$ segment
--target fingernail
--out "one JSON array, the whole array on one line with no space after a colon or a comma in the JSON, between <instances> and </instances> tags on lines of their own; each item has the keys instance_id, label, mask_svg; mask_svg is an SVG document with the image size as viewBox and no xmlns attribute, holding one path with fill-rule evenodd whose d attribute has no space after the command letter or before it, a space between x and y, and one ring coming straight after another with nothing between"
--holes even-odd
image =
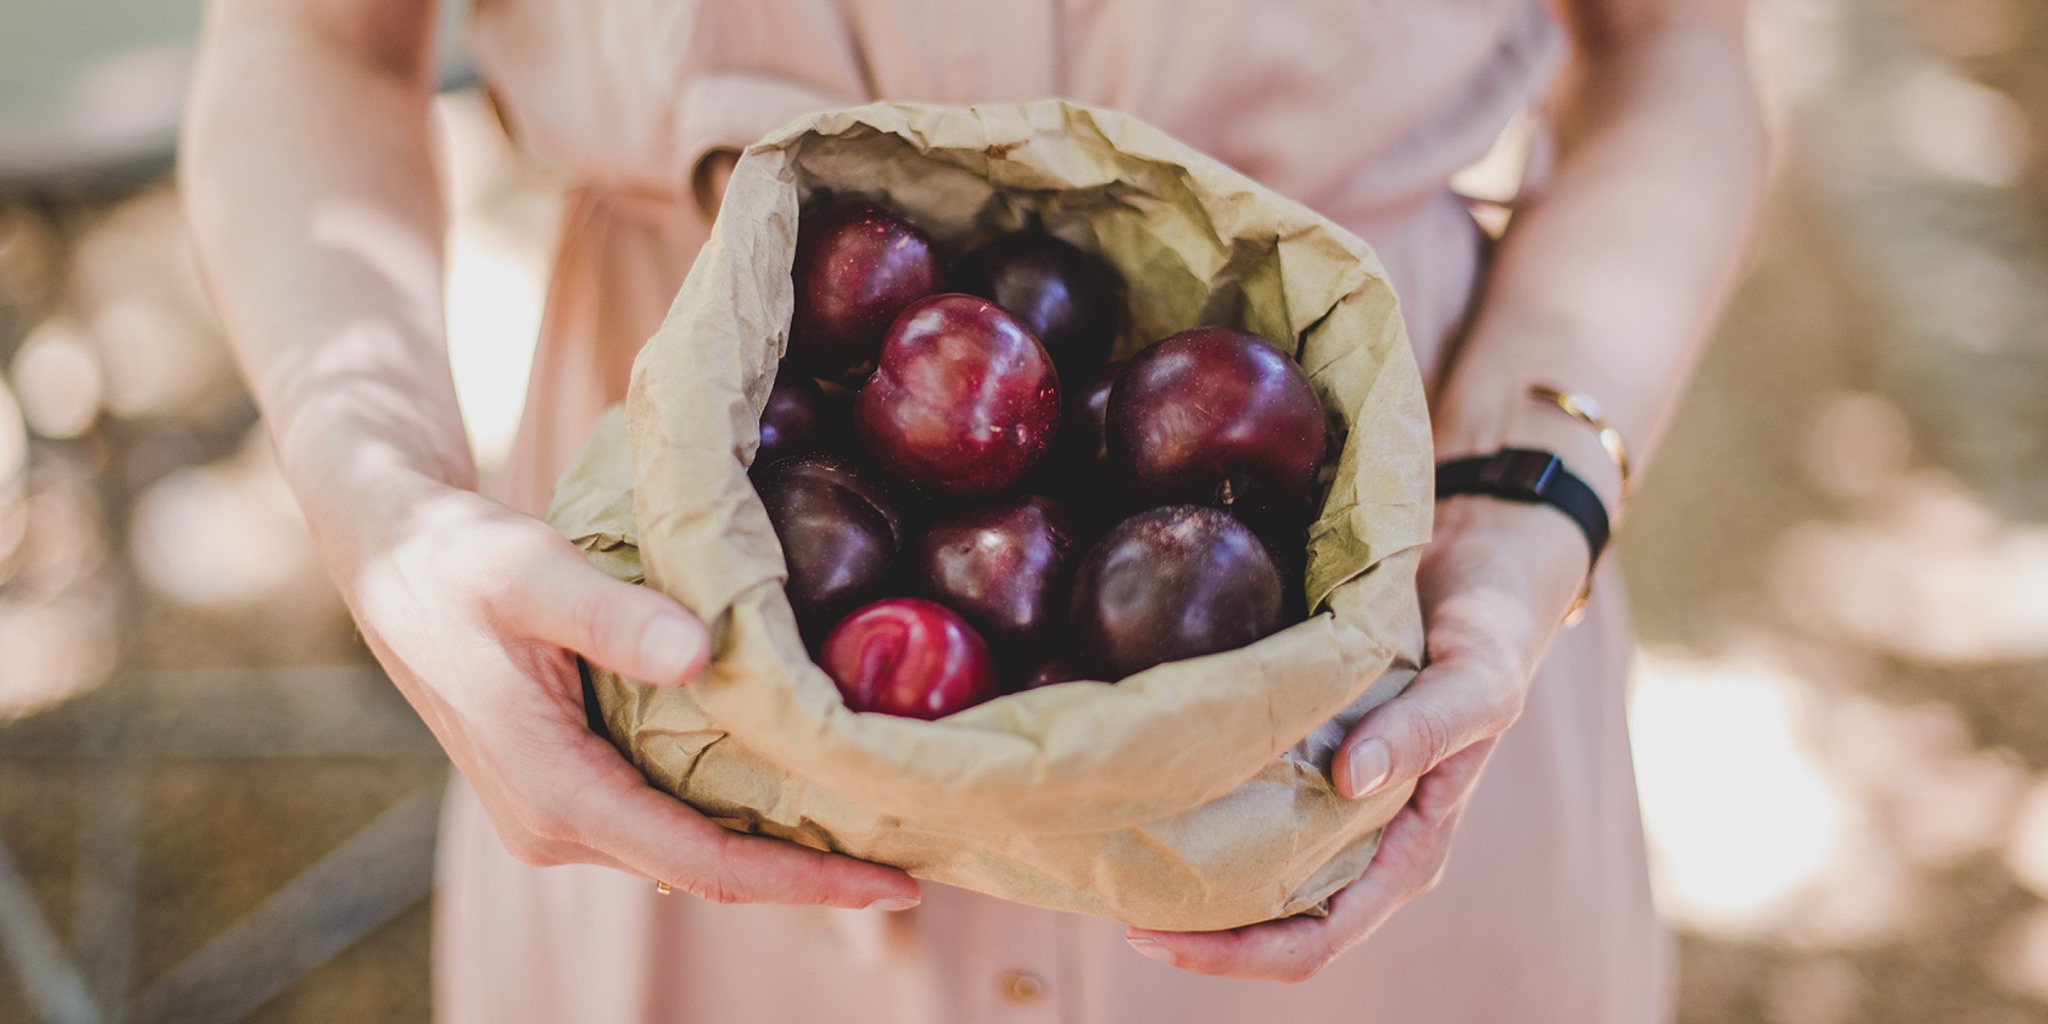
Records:
<instances>
[{"instance_id":1,"label":"fingernail","mask_svg":"<svg viewBox=\"0 0 2048 1024\"><path fill-rule=\"evenodd\" d=\"M1369 795L1386 781L1391 768L1389 751L1384 742L1378 739L1369 739L1352 748L1348 763L1348 777L1351 798L1358 799Z\"/></svg>"},{"instance_id":2,"label":"fingernail","mask_svg":"<svg viewBox=\"0 0 2048 1024\"><path fill-rule=\"evenodd\" d=\"M642 652L645 667L660 681L673 681L683 673L696 658L698 650L696 631L683 621L673 617L661 617L650 623L643 633Z\"/></svg>"},{"instance_id":3,"label":"fingernail","mask_svg":"<svg viewBox=\"0 0 2048 1024\"><path fill-rule=\"evenodd\" d=\"M875 901L867 905L865 909L892 912L904 911L917 907L921 902L918 898L904 897L887 897Z\"/></svg>"},{"instance_id":4,"label":"fingernail","mask_svg":"<svg viewBox=\"0 0 2048 1024\"><path fill-rule=\"evenodd\" d=\"M1127 937L1127 943L1138 952L1147 957L1170 966L1174 963L1174 956L1167 948L1152 940L1141 938Z\"/></svg>"}]
</instances>

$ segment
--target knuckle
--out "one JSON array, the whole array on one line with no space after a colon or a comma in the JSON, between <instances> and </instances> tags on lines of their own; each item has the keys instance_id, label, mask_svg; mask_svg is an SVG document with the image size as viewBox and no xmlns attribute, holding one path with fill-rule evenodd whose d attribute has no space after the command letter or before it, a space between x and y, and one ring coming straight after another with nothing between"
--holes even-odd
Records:
<instances>
[{"instance_id":1,"label":"knuckle","mask_svg":"<svg viewBox=\"0 0 2048 1024\"><path fill-rule=\"evenodd\" d=\"M1453 753L1452 746L1458 733L1451 711L1436 703L1425 702L1413 709L1410 721L1411 738L1424 763L1416 766L1420 771L1426 771Z\"/></svg>"},{"instance_id":2,"label":"knuckle","mask_svg":"<svg viewBox=\"0 0 2048 1024\"><path fill-rule=\"evenodd\" d=\"M1328 958L1316 957L1291 962L1282 969L1277 980L1289 984L1300 984L1314 979L1328 963Z\"/></svg>"},{"instance_id":3,"label":"knuckle","mask_svg":"<svg viewBox=\"0 0 2048 1024\"><path fill-rule=\"evenodd\" d=\"M708 857L703 863L702 869L692 874L683 886L686 891L699 898L715 904L733 904L743 902L745 894L732 875L729 866L732 855L732 835L722 833L716 839Z\"/></svg>"},{"instance_id":4,"label":"knuckle","mask_svg":"<svg viewBox=\"0 0 2048 1024\"><path fill-rule=\"evenodd\" d=\"M743 902L743 898L738 889L719 873L708 876L692 879L685 887L686 891L699 898L715 904L729 905Z\"/></svg>"},{"instance_id":5,"label":"knuckle","mask_svg":"<svg viewBox=\"0 0 2048 1024\"><path fill-rule=\"evenodd\" d=\"M597 655L607 623L613 618L604 589L590 588L579 592L568 598L567 612L570 635L562 639L569 641L578 651L587 655Z\"/></svg>"},{"instance_id":6,"label":"knuckle","mask_svg":"<svg viewBox=\"0 0 2048 1024\"><path fill-rule=\"evenodd\" d=\"M458 531L459 541L467 547L456 552L459 560L451 560L451 572L460 572L476 584L491 608L508 613L524 611L537 588L533 587L534 559L515 537L508 537L493 526L487 525L482 529Z\"/></svg>"}]
</instances>

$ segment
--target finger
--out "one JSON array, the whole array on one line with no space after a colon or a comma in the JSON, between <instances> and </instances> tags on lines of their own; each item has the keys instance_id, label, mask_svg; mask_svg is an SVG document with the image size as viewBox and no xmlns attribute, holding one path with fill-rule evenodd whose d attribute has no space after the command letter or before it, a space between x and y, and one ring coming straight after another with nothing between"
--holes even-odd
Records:
<instances>
[{"instance_id":1,"label":"finger","mask_svg":"<svg viewBox=\"0 0 2048 1024\"><path fill-rule=\"evenodd\" d=\"M1474 657L1462 656L1436 661L1415 677L1403 692L1368 714L1354 726L1332 761L1332 780L1342 794L1357 799L1423 776L1448 758L1480 740L1499 735L1520 715L1524 683L1515 670Z\"/></svg>"},{"instance_id":2,"label":"finger","mask_svg":"<svg viewBox=\"0 0 2048 1024\"><path fill-rule=\"evenodd\" d=\"M572 650L613 671L647 684L670 685L685 683L701 670L708 656L708 634L700 622L672 598L653 589L621 582L592 567L573 547L563 542L544 545L514 568L496 604L510 626L527 637Z\"/></svg>"},{"instance_id":3,"label":"finger","mask_svg":"<svg viewBox=\"0 0 2048 1024\"><path fill-rule=\"evenodd\" d=\"M1141 953L1186 971L1215 976L1295 982L1306 980L1378 929L1400 907L1433 888L1445 865L1456 824L1495 741L1485 739L1448 759L1420 781L1413 799L1385 828L1378 851L1363 876L1331 898L1327 918L1296 917L1219 932L1168 932L1132 929L1126 937Z\"/></svg>"},{"instance_id":4,"label":"finger","mask_svg":"<svg viewBox=\"0 0 2048 1024\"><path fill-rule=\"evenodd\" d=\"M1361 881L1372 883L1366 887L1352 886L1367 901L1385 904L1386 913L1432 889L1442 873L1456 825L1498 740L1486 738L1447 759L1420 780L1408 804L1388 824L1382 834L1380 846Z\"/></svg>"},{"instance_id":5,"label":"finger","mask_svg":"<svg viewBox=\"0 0 2048 1024\"><path fill-rule=\"evenodd\" d=\"M1127 941L1142 954L1170 966L1198 974L1239 979L1296 982L1312 977L1334 954L1325 953L1335 945L1337 928L1342 924L1333 918L1296 917L1226 931L1210 932L1165 932L1132 928L1126 935Z\"/></svg>"},{"instance_id":6,"label":"finger","mask_svg":"<svg viewBox=\"0 0 2048 1024\"><path fill-rule=\"evenodd\" d=\"M902 870L814 850L777 839L737 834L718 825L675 798L652 788L608 745L593 736L579 739L579 755L593 771L563 773L589 777L592 783L571 796L579 825L569 838L619 859L634 871L718 903L766 903L901 910L915 905L920 897L918 883Z\"/></svg>"},{"instance_id":7,"label":"finger","mask_svg":"<svg viewBox=\"0 0 2048 1024\"><path fill-rule=\"evenodd\" d=\"M452 732L444 741L451 751L467 752L470 756L457 761L506 851L518 861L537 868L586 863L657 881L663 880L586 843L542 835L526 824L531 820L560 836L578 831L571 823L549 820L546 812L532 810L549 798L545 793L522 800L507 788L507 781L523 776L490 751L475 744L459 718L448 718ZM555 751L567 746L577 749L570 760L548 755L544 760L552 764L568 763L565 772L575 772L583 757L623 765L623 759L615 750L582 747L592 740L580 712L544 704L522 732L529 747ZM558 801L566 791L583 788L589 780L578 778L555 790ZM477 759L477 771L459 762Z\"/></svg>"}]
</instances>

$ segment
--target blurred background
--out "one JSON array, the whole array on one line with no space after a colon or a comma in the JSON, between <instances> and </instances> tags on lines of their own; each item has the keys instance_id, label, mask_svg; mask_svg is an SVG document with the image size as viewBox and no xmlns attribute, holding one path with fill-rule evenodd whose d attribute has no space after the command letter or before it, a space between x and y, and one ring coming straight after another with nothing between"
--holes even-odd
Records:
<instances>
[{"instance_id":1,"label":"blurred background","mask_svg":"<svg viewBox=\"0 0 2048 1024\"><path fill-rule=\"evenodd\" d=\"M1753 266L1620 540L1642 637L1632 719L1660 902L1683 935L1682 1019L1689 1023L2048 1022L2048 7L2037 0L1757 0L1751 40L1779 145L1768 211ZM444 758L365 653L311 548L194 274L169 163L200 0L17 0L0 9L0 1022L425 1020L429 867ZM525 177L452 49L439 115L452 206L450 340L465 415L485 465L503 456L518 415L557 206L545 183Z\"/></svg>"}]
</instances>

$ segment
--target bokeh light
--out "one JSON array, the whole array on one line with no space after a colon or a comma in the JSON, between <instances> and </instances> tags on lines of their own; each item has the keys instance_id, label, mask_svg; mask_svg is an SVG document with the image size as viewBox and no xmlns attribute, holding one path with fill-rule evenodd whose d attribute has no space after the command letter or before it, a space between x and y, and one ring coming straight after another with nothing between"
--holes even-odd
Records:
<instances>
[{"instance_id":1,"label":"bokeh light","mask_svg":"<svg viewBox=\"0 0 2048 1024\"><path fill-rule=\"evenodd\" d=\"M1934 662L2010 661L2048 657L2048 524L2008 524L1978 498L1943 473L1921 473L1893 480L1866 515L1848 521L1803 523L1785 536L1778 553L1778 592L1787 612L1817 629L1846 637L1871 648Z\"/></svg>"},{"instance_id":2,"label":"bokeh light","mask_svg":"<svg viewBox=\"0 0 2048 1024\"><path fill-rule=\"evenodd\" d=\"M25 479L28 455L28 439L21 409L5 379L0 377L0 586L4 586L16 571L16 555L26 534Z\"/></svg>"},{"instance_id":3,"label":"bokeh light","mask_svg":"<svg viewBox=\"0 0 2048 1024\"><path fill-rule=\"evenodd\" d=\"M87 593L55 602L28 603L0 599L0 722L34 713L101 684L114 668L114 650L104 641L112 628L109 595Z\"/></svg>"},{"instance_id":4,"label":"bokeh light","mask_svg":"<svg viewBox=\"0 0 2048 1024\"><path fill-rule=\"evenodd\" d=\"M22 390L22 412L28 423L39 435L52 438L74 438L89 430L100 414L104 388L98 357L83 329L63 318L52 318L31 332L16 353L11 374Z\"/></svg>"},{"instance_id":5,"label":"bokeh light","mask_svg":"<svg viewBox=\"0 0 2048 1024\"><path fill-rule=\"evenodd\" d=\"M2016 880L2043 899L2048 899L2048 780L2032 787L2027 793L2011 823L2010 841L2005 854L2005 862Z\"/></svg>"},{"instance_id":6,"label":"bokeh light","mask_svg":"<svg viewBox=\"0 0 2048 1024\"><path fill-rule=\"evenodd\" d=\"M1785 922L1795 896L1835 865L1843 849L1852 811L1846 796L1831 783L1799 738L1800 717L1812 696L1809 685L1779 668L1759 661L1712 662L1647 651L1640 657L1630 720L1645 821L1655 852L1661 905L1682 924L1724 935L1752 935Z\"/></svg>"},{"instance_id":7,"label":"bokeh light","mask_svg":"<svg viewBox=\"0 0 2048 1024\"><path fill-rule=\"evenodd\" d=\"M2025 166L2029 148L2027 115L2010 96L1940 65L1930 65L1910 75L1900 84L1895 103L1898 138L1907 153L1928 173L1986 186L2011 186Z\"/></svg>"},{"instance_id":8,"label":"bokeh light","mask_svg":"<svg viewBox=\"0 0 2048 1024\"><path fill-rule=\"evenodd\" d=\"M27 464L28 446L22 409L5 379L0 379L0 487L17 487Z\"/></svg>"},{"instance_id":9,"label":"bokeh light","mask_svg":"<svg viewBox=\"0 0 2048 1024\"><path fill-rule=\"evenodd\" d=\"M159 594L186 605L229 605L261 601L318 571L311 544L292 496L272 467L269 450L259 431L245 450L229 460L178 469L159 479L138 497L131 519L130 547L138 574Z\"/></svg>"},{"instance_id":10,"label":"bokeh light","mask_svg":"<svg viewBox=\"0 0 2048 1024\"><path fill-rule=\"evenodd\" d=\"M1818 484L1843 497L1865 496L1905 473L1912 454L1911 427L1896 404L1881 396L1868 393L1843 393L1829 400L1815 420L1809 440L1808 457L1810 471Z\"/></svg>"},{"instance_id":11,"label":"bokeh light","mask_svg":"<svg viewBox=\"0 0 2048 1024\"><path fill-rule=\"evenodd\" d=\"M2007 928L1991 965L1993 975L2002 983L2041 1002L2048 1002L2048 907L2030 910Z\"/></svg>"}]
</instances>

